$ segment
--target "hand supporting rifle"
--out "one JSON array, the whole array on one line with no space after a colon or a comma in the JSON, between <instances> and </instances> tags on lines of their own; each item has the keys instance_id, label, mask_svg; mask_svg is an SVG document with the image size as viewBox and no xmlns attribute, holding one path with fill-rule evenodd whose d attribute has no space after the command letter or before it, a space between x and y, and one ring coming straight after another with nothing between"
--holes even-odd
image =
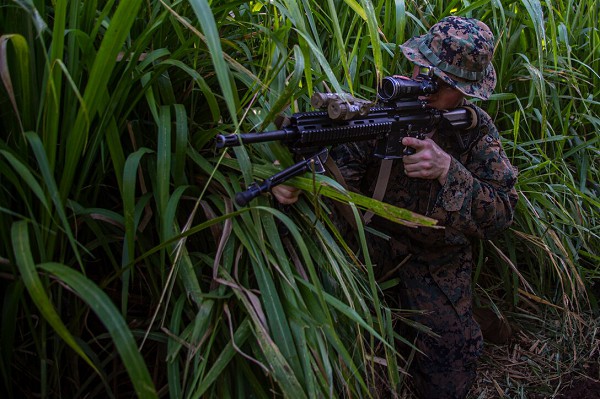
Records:
<instances>
[{"instance_id":1,"label":"hand supporting rifle","mask_svg":"<svg viewBox=\"0 0 600 399\"><path fill-rule=\"evenodd\" d=\"M253 199L262 193L269 192L271 188L305 172L311 171L320 174L325 172L324 164L328 156L328 150L325 148L316 154L297 163L290 167L285 169L266 179L260 184L253 182L245 191L236 193L235 198L235 202L240 206L245 206Z\"/></svg>"}]
</instances>

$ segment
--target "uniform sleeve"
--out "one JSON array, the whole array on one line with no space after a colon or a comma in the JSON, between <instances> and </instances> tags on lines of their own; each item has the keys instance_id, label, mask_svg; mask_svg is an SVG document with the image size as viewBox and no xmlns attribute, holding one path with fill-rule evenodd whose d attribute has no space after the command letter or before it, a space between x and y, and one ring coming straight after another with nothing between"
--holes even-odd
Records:
<instances>
[{"instance_id":1,"label":"uniform sleeve","mask_svg":"<svg viewBox=\"0 0 600 399\"><path fill-rule=\"evenodd\" d=\"M494 125L489 121L487 134L483 135L471 149L469 159L463 166L456 158L452 159L446 183L440 190L434 206L429 216L439 221L441 225L453 227L467 236L488 239L509 227L512 223L518 196L514 186L517 179L517 172L508 159L501 145L498 132Z\"/></svg>"}]
</instances>

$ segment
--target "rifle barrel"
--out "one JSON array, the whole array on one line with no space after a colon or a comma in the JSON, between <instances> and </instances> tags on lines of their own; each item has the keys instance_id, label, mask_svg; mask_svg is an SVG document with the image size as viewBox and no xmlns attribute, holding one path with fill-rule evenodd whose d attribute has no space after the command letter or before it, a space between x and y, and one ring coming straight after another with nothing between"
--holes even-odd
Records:
<instances>
[{"instance_id":1,"label":"rifle barrel","mask_svg":"<svg viewBox=\"0 0 600 399\"><path fill-rule=\"evenodd\" d=\"M232 134L224 135L220 134L216 136L216 148L230 147L239 146L243 144L251 144L255 143L280 140L281 141L285 141L293 138L297 134L294 130L283 129L279 130L257 133L252 133Z\"/></svg>"}]
</instances>

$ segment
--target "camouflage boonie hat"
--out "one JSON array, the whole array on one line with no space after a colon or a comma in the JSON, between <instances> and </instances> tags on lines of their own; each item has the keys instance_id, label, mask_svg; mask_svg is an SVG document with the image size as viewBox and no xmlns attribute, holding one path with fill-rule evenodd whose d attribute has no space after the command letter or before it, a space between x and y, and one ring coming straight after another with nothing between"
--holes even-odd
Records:
<instances>
[{"instance_id":1,"label":"camouflage boonie hat","mask_svg":"<svg viewBox=\"0 0 600 399\"><path fill-rule=\"evenodd\" d=\"M468 96L480 98L485 100L489 98L496 84L496 75L492 62L494 47L494 37L488 26L479 20L455 16L451 16L443 19L431 27L428 33L408 40L401 47L404 54L410 61L417 65L432 68L435 75Z\"/></svg>"}]
</instances>

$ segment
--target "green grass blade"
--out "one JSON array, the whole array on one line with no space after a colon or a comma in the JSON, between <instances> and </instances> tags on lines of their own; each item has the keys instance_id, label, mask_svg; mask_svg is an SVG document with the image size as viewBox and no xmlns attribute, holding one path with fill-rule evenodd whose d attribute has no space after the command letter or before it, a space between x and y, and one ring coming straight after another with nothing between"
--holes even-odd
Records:
<instances>
[{"instance_id":1,"label":"green grass blade","mask_svg":"<svg viewBox=\"0 0 600 399\"><path fill-rule=\"evenodd\" d=\"M177 104L174 106L175 116L175 127L176 131L175 136L175 149L173 171L173 177L175 185L178 186L185 184L187 180L185 174L185 165L188 142L188 133L189 133L187 121L187 115L185 107L181 104Z\"/></svg>"},{"instance_id":2,"label":"green grass blade","mask_svg":"<svg viewBox=\"0 0 600 399\"><path fill-rule=\"evenodd\" d=\"M122 287L122 309L124 315L127 308L130 277L130 265L132 260L135 256L135 240L137 232L136 217L136 202L135 204L138 170L142 156L153 151L146 148L141 148L130 155L126 160L123 173L123 192L122 196L124 217L125 235L125 241L123 246L122 265L125 269L122 275L123 286Z\"/></svg>"},{"instance_id":3,"label":"green grass blade","mask_svg":"<svg viewBox=\"0 0 600 399\"><path fill-rule=\"evenodd\" d=\"M58 152L55 150L59 139L59 126L61 122L60 118L61 114L60 108L65 100L63 94L64 90L63 86L62 71L58 63L64 59L64 47L67 9L69 1L64 0L58 0L55 5L55 12L52 30L52 43L51 50L48 61L48 70L46 97L47 106L44 110L44 119L45 128L43 131L43 141L47 154L50 170L54 172ZM63 200L67 199L63 196Z\"/></svg>"},{"instance_id":4,"label":"green grass blade","mask_svg":"<svg viewBox=\"0 0 600 399\"><path fill-rule=\"evenodd\" d=\"M218 81L225 101L231 117L235 125L238 125L237 111L237 107L233 99L235 98L234 91L229 75L229 69L222 55L223 53L220 40L220 35L212 12L210 6L206 0L189 0L203 31Z\"/></svg>"},{"instance_id":5,"label":"green grass blade","mask_svg":"<svg viewBox=\"0 0 600 399\"><path fill-rule=\"evenodd\" d=\"M4 156L13 168L34 194L43 206L46 211L50 213L50 208L45 196L44 192L42 188L35 178L26 165L25 165L9 152L4 150L0 150L0 154Z\"/></svg>"},{"instance_id":6,"label":"green grass blade","mask_svg":"<svg viewBox=\"0 0 600 399\"><path fill-rule=\"evenodd\" d=\"M52 173L44 147L39 136L33 132L27 132L26 136L36 157L37 162L43 177L45 185L54 204L55 209L61 221L63 230L71 244L71 247L74 252L79 264L83 267L83 263L80 256L77 244L70 225L66 215L65 209Z\"/></svg>"},{"instance_id":7,"label":"green grass blade","mask_svg":"<svg viewBox=\"0 0 600 399\"><path fill-rule=\"evenodd\" d=\"M28 77L30 68L29 57L29 47L24 37L17 34L8 34L0 36L0 78L10 99L10 101L21 128L22 133L31 128L34 119L30 111L31 95L30 80ZM12 43L16 57L16 63L19 67L19 71L16 75L19 80L20 91L16 93L11 77L8 64L7 46L10 41Z\"/></svg>"},{"instance_id":8,"label":"green grass blade","mask_svg":"<svg viewBox=\"0 0 600 399\"><path fill-rule=\"evenodd\" d=\"M46 292L46 290L37 272L32 253L28 230L27 222L21 221L13 224L11 231L12 242L16 263L26 288L31 298L38 308L43 316L54 329L59 336L82 358L99 374L97 367L84 352L62 321Z\"/></svg>"},{"instance_id":9,"label":"green grass blade","mask_svg":"<svg viewBox=\"0 0 600 399\"><path fill-rule=\"evenodd\" d=\"M156 172L155 176L156 180L156 189L154 194L159 215L164 218L166 214L166 209L169 196L170 180L171 158L171 115L170 108L166 106L161 106L159 113L160 120L158 128ZM162 219L161 224L162 227L161 236L164 241L171 227L170 221Z\"/></svg>"}]
</instances>

